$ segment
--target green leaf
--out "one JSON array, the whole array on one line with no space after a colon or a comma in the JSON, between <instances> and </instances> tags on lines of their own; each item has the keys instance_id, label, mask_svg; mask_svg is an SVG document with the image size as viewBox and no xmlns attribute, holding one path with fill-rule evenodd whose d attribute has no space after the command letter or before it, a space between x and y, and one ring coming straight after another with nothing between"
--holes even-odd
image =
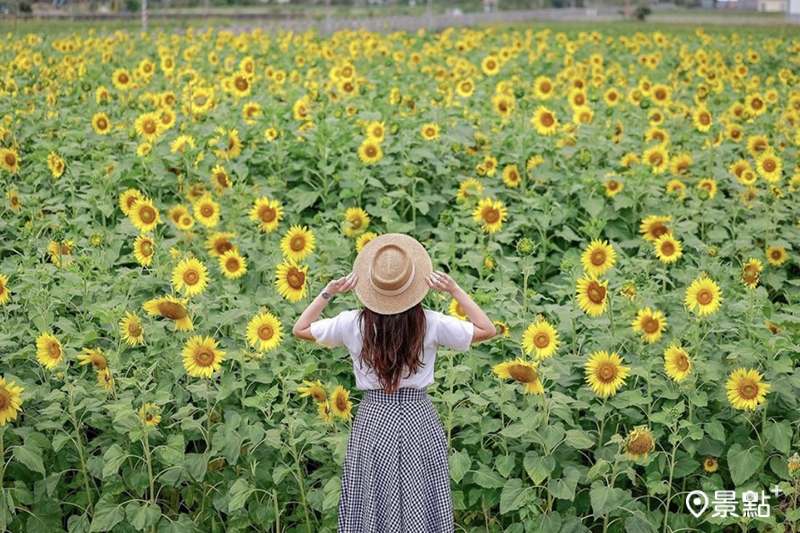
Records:
<instances>
[{"instance_id":1,"label":"green leaf","mask_svg":"<svg viewBox=\"0 0 800 533\"><path fill-rule=\"evenodd\" d=\"M625 520L625 529L626 533L653 533L657 530L650 522L637 515L632 515Z\"/></svg>"},{"instance_id":2,"label":"green leaf","mask_svg":"<svg viewBox=\"0 0 800 533\"><path fill-rule=\"evenodd\" d=\"M547 488L553 497L570 501L574 500L575 493L580 476L580 472L575 467L569 466L563 469L561 476L550 479Z\"/></svg>"},{"instance_id":3,"label":"green leaf","mask_svg":"<svg viewBox=\"0 0 800 533\"><path fill-rule=\"evenodd\" d=\"M557 532L561 528L562 520L561 516L557 511L540 515L534 520L533 524L532 531L551 532Z\"/></svg>"},{"instance_id":4,"label":"green leaf","mask_svg":"<svg viewBox=\"0 0 800 533\"><path fill-rule=\"evenodd\" d=\"M531 451L526 454L523 464L525 469L531 478L534 484L538 485L555 469L555 459L551 456L540 456L535 452Z\"/></svg>"},{"instance_id":5,"label":"green leaf","mask_svg":"<svg viewBox=\"0 0 800 533\"><path fill-rule=\"evenodd\" d=\"M566 432L566 436L565 443L570 446L576 449L586 449L592 447L595 443L594 439L590 438L585 431L578 429L571 429Z\"/></svg>"},{"instance_id":6,"label":"green leaf","mask_svg":"<svg viewBox=\"0 0 800 533\"><path fill-rule=\"evenodd\" d=\"M90 530L92 532L104 532L110 530L125 518L125 513L123 507L112 501L110 495L104 495L96 504Z\"/></svg>"},{"instance_id":7,"label":"green leaf","mask_svg":"<svg viewBox=\"0 0 800 533\"><path fill-rule=\"evenodd\" d=\"M767 422L765 433L767 440L779 451L786 455L789 455L791 450L791 443L793 434L791 426L788 420L783 420L779 422L772 421Z\"/></svg>"},{"instance_id":8,"label":"green leaf","mask_svg":"<svg viewBox=\"0 0 800 533\"><path fill-rule=\"evenodd\" d=\"M323 491L324 495L323 504L323 511L328 511L335 510L341 497L341 477L336 477L330 479L325 485Z\"/></svg>"},{"instance_id":9,"label":"green leaf","mask_svg":"<svg viewBox=\"0 0 800 533\"><path fill-rule=\"evenodd\" d=\"M118 472L121 465L125 460L127 456L122 448L118 444L114 444L106 450L103 456L104 463L102 471L103 479Z\"/></svg>"},{"instance_id":10,"label":"green leaf","mask_svg":"<svg viewBox=\"0 0 800 533\"><path fill-rule=\"evenodd\" d=\"M621 505L625 498L624 490L617 488L611 488L601 481L598 481L592 484L590 491L590 499L593 511L596 517L603 516L616 509Z\"/></svg>"},{"instance_id":11,"label":"green leaf","mask_svg":"<svg viewBox=\"0 0 800 533\"><path fill-rule=\"evenodd\" d=\"M495 460L495 465L499 473L504 477L508 477L513 469L515 465L515 454L511 453L513 454L500 456Z\"/></svg>"},{"instance_id":12,"label":"green leaf","mask_svg":"<svg viewBox=\"0 0 800 533\"><path fill-rule=\"evenodd\" d=\"M42 458L41 451L37 446L19 445L13 448L13 457L23 464L29 469L33 471L38 472L45 476L46 474Z\"/></svg>"},{"instance_id":13,"label":"green leaf","mask_svg":"<svg viewBox=\"0 0 800 533\"><path fill-rule=\"evenodd\" d=\"M472 462L471 458L466 450L460 450L451 454L449 462L450 462L450 473L451 477L456 483L460 483L464 476L470 469Z\"/></svg>"},{"instance_id":14,"label":"green leaf","mask_svg":"<svg viewBox=\"0 0 800 533\"><path fill-rule=\"evenodd\" d=\"M523 488L521 479L515 478L508 481L503 487L500 499L500 513L505 514L517 510L523 506L528 492Z\"/></svg>"},{"instance_id":15,"label":"green leaf","mask_svg":"<svg viewBox=\"0 0 800 533\"><path fill-rule=\"evenodd\" d=\"M139 505L137 501L132 501L126 506L125 511L126 517L129 523L138 531L142 531L152 526L158 522L161 516L161 512L160 507L149 502L144 505Z\"/></svg>"},{"instance_id":16,"label":"green leaf","mask_svg":"<svg viewBox=\"0 0 800 533\"><path fill-rule=\"evenodd\" d=\"M229 489L230 499L228 506L228 511L233 512L243 508L247 499L254 491L254 489L247 480L243 478L239 478Z\"/></svg>"},{"instance_id":17,"label":"green leaf","mask_svg":"<svg viewBox=\"0 0 800 533\"><path fill-rule=\"evenodd\" d=\"M751 446L746 449L737 443L731 446L727 455L729 468L733 482L737 486L742 484L752 477L761 466L762 458L761 450L756 446Z\"/></svg>"},{"instance_id":18,"label":"green leaf","mask_svg":"<svg viewBox=\"0 0 800 533\"><path fill-rule=\"evenodd\" d=\"M474 473L474 480L480 487L487 488L500 488L505 485L506 481L500 474L494 471L490 470L486 466L481 466L479 470Z\"/></svg>"}]
</instances>

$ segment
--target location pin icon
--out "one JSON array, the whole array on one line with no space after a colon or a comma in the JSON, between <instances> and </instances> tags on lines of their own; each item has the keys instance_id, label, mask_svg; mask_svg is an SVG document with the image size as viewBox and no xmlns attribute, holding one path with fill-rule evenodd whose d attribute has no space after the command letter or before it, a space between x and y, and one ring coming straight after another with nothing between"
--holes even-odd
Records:
<instances>
[{"instance_id":1,"label":"location pin icon","mask_svg":"<svg viewBox=\"0 0 800 533\"><path fill-rule=\"evenodd\" d=\"M698 519L704 512L708 506L709 500L707 496L703 491L696 490L689 493L686 498L686 505L690 512Z\"/></svg>"}]
</instances>

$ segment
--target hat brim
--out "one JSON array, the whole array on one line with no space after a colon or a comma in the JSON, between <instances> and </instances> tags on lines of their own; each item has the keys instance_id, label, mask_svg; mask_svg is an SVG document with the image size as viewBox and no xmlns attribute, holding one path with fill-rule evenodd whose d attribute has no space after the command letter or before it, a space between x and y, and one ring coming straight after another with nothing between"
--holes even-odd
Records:
<instances>
[{"instance_id":1,"label":"hat brim","mask_svg":"<svg viewBox=\"0 0 800 533\"><path fill-rule=\"evenodd\" d=\"M376 313L385 315L401 313L409 309L422 301L430 289L425 278L433 272L431 259L425 247L415 239L407 235L398 233L391 233L376 237L366 244L359 253L353 265L353 270L358 278L355 288L355 294L364 306ZM389 296L381 294L374 290L369 277L369 269L375 254L382 245L390 243L399 246L407 253L414 265L414 277L409 287L400 294Z\"/></svg>"}]
</instances>

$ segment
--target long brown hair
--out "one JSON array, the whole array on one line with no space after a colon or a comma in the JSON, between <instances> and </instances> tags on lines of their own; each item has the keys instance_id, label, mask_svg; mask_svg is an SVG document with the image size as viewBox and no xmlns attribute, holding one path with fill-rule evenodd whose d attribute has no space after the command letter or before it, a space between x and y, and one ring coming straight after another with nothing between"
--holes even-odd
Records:
<instances>
[{"instance_id":1,"label":"long brown hair","mask_svg":"<svg viewBox=\"0 0 800 533\"><path fill-rule=\"evenodd\" d=\"M422 364L423 348L426 329L425 313L421 303L399 314L383 315L374 312L367 308L363 309L359 316L359 326L364 335L361 353L361 363L366 365L375 372L382 388L388 392L394 392L402 378L407 378L416 373ZM408 369L407 375L402 376L404 368Z\"/></svg>"}]
</instances>

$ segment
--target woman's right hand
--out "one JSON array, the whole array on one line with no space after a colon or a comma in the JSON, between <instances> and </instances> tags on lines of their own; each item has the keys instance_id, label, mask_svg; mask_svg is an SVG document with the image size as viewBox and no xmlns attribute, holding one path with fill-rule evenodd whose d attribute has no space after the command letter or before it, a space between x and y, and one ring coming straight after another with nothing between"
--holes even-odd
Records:
<instances>
[{"instance_id":1,"label":"woman's right hand","mask_svg":"<svg viewBox=\"0 0 800 533\"><path fill-rule=\"evenodd\" d=\"M439 291L447 293L452 295L460 286L448 275L440 271L434 271L426 277L426 281L430 287Z\"/></svg>"},{"instance_id":2,"label":"woman's right hand","mask_svg":"<svg viewBox=\"0 0 800 533\"><path fill-rule=\"evenodd\" d=\"M340 294L351 290L356 284L358 280L356 273L352 272L346 276L335 280L331 280L327 285L325 291L332 295Z\"/></svg>"}]
</instances>

